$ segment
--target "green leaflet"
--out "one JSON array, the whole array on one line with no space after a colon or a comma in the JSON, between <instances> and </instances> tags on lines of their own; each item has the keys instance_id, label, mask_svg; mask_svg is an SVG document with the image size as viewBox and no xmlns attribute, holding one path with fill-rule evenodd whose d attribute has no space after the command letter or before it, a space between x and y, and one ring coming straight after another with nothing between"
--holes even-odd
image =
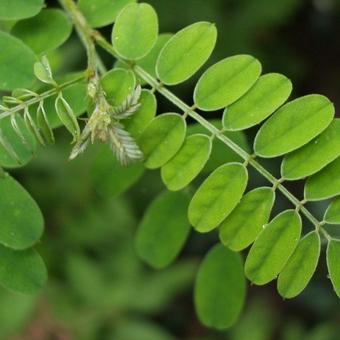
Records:
<instances>
[{"instance_id":1,"label":"green leaflet","mask_svg":"<svg viewBox=\"0 0 340 340\"><path fill-rule=\"evenodd\" d=\"M167 113L156 117L150 122L138 140L138 144L143 152L145 159L144 163L147 168L152 169L160 167L169 161L178 151L184 142L186 131L186 123L182 116L174 113Z\"/></svg>"},{"instance_id":2,"label":"green leaflet","mask_svg":"<svg viewBox=\"0 0 340 340\"><path fill-rule=\"evenodd\" d=\"M340 197L338 197L330 204L325 213L324 219L327 223L332 224L340 224Z\"/></svg>"},{"instance_id":3,"label":"green leaflet","mask_svg":"<svg viewBox=\"0 0 340 340\"><path fill-rule=\"evenodd\" d=\"M200 134L196 134L188 137L179 151L171 160L162 167L161 172L161 176L163 181L169 190L175 191L180 190L187 186L202 170L209 158L211 152L212 144L211 139L205 135Z\"/></svg>"},{"instance_id":4,"label":"green leaflet","mask_svg":"<svg viewBox=\"0 0 340 340\"><path fill-rule=\"evenodd\" d=\"M157 101L155 96L150 90L143 89L139 100L140 106L134 114L128 119L123 121L125 127L128 132L136 139L139 137L149 123L155 116L157 109Z\"/></svg>"},{"instance_id":5,"label":"green leaflet","mask_svg":"<svg viewBox=\"0 0 340 340\"><path fill-rule=\"evenodd\" d=\"M228 163L217 168L202 184L196 192L190 203L188 212L189 220L195 229L200 232L207 232L217 227L232 211L239 202L246 188L248 178L247 169L240 163Z\"/></svg>"},{"instance_id":6,"label":"green leaflet","mask_svg":"<svg viewBox=\"0 0 340 340\"><path fill-rule=\"evenodd\" d=\"M93 162L91 173L92 180L97 192L104 197L109 198L118 196L123 193L136 183L140 179L144 172L144 168L142 164L138 163L125 167L120 164L114 156L110 148L106 145L101 145L100 151Z\"/></svg>"},{"instance_id":7,"label":"green leaflet","mask_svg":"<svg viewBox=\"0 0 340 340\"><path fill-rule=\"evenodd\" d=\"M270 187L260 187L249 192L242 198L240 202L222 224L219 232L219 236L222 243L234 251L239 251L244 249L251 244L262 230L264 225L268 222L275 198L275 193Z\"/></svg>"},{"instance_id":8,"label":"green leaflet","mask_svg":"<svg viewBox=\"0 0 340 340\"><path fill-rule=\"evenodd\" d=\"M39 254L34 249L30 249L22 251L15 251L0 245L0 284L6 288L12 291L25 294L34 294L40 289L41 289L47 279L47 273L45 265Z\"/></svg>"},{"instance_id":9,"label":"green leaflet","mask_svg":"<svg viewBox=\"0 0 340 340\"><path fill-rule=\"evenodd\" d=\"M112 42L113 46L119 55L125 59L133 60L137 60L142 58L148 54L156 42L158 33L158 20L157 15L153 7L145 3L133 4L128 5L118 14L112 33Z\"/></svg>"},{"instance_id":10,"label":"green leaflet","mask_svg":"<svg viewBox=\"0 0 340 340\"><path fill-rule=\"evenodd\" d=\"M37 147L35 139L31 132L27 128L21 115L19 114L15 116L15 120L18 128L19 133L14 129L11 123L11 117L7 117L0 120L0 166L8 168L12 168L21 167L27 164L32 158L35 152Z\"/></svg>"},{"instance_id":11,"label":"green leaflet","mask_svg":"<svg viewBox=\"0 0 340 340\"><path fill-rule=\"evenodd\" d=\"M157 78L156 70L156 66L157 60L161 50L173 35L174 34L168 33L164 33L159 35L155 44L149 53L143 58L137 61L137 65L141 66L148 73L155 78Z\"/></svg>"},{"instance_id":12,"label":"green leaflet","mask_svg":"<svg viewBox=\"0 0 340 340\"><path fill-rule=\"evenodd\" d=\"M33 71L33 66L36 60L36 58L32 50L21 41L18 39L0 31L0 90L13 90L17 88L30 88L35 80L35 77Z\"/></svg>"},{"instance_id":13,"label":"green leaflet","mask_svg":"<svg viewBox=\"0 0 340 340\"><path fill-rule=\"evenodd\" d=\"M157 60L156 71L159 78L162 82L168 85L174 85L183 82L192 76L207 60L213 51L217 37L217 31L214 24L207 22L197 22L177 32L166 44L161 51Z\"/></svg>"},{"instance_id":14,"label":"green leaflet","mask_svg":"<svg viewBox=\"0 0 340 340\"><path fill-rule=\"evenodd\" d=\"M44 0L9 0L7 1L0 1L0 20L18 20L34 16L39 13L42 8L44 4Z\"/></svg>"},{"instance_id":15,"label":"green leaflet","mask_svg":"<svg viewBox=\"0 0 340 340\"><path fill-rule=\"evenodd\" d=\"M37 54L49 51L55 49L64 43L69 37L72 30L72 26L70 21L63 11L56 9L44 9L35 17L18 22L12 29L11 34L22 40L28 46Z\"/></svg>"},{"instance_id":16,"label":"green leaflet","mask_svg":"<svg viewBox=\"0 0 340 340\"><path fill-rule=\"evenodd\" d=\"M26 190L14 179L8 175L7 176L0 178L0 219L1 223L0 234L0 243L7 247L15 249L24 249L30 247L38 241L42 235L44 224L42 215L40 210L36 203Z\"/></svg>"},{"instance_id":17,"label":"green leaflet","mask_svg":"<svg viewBox=\"0 0 340 340\"><path fill-rule=\"evenodd\" d=\"M314 231L304 236L300 241L297 247L282 271L279 275L277 283L277 288L281 296L285 298L293 298L300 294L305 288L315 272L320 255L320 249L321 245L320 236Z\"/></svg>"},{"instance_id":18,"label":"green leaflet","mask_svg":"<svg viewBox=\"0 0 340 340\"><path fill-rule=\"evenodd\" d=\"M340 194L340 175L339 177L340 169L340 157L328 165L318 173L308 178L305 185L304 192L305 199L312 201L322 200L336 196Z\"/></svg>"},{"instance_id":19,"label":"green leaflet","mask_svg":"<svg viewBox=\"0 0 340 340\"><path fill-rule=\"evenodd\" d=\"M286 104L282 107L270 118L262 125L256 136L254 143L254 148L257 155L268 158L282 155L295 150L307 143L326 129L333 119L334 113L334 106L327 98L321 95L317 95L313 94L298 98Z\"/></svg>"},{"instance_id":20,"label":"green leaflet","mask_svg":"<svg viewBox=\"0 0 340 340\"><path fill-rule=\"evenodd\" d=\"M258 124L267 118L287 100L291 93L292 87L291 81L283 75L276 73L269 73L260 77L252 88L242 97L240 99L224 110L223 121L223 126L228 130L243 130Z\"/></svg>"},{"instance_id":21,"label":"green leaflet","mask_svg":"<svg viewBox=\"0 0 340 340\"><path fill-rule=\"evenodd\" d=\"M194 102L197 107L205 111L214 111L225 107L233 103L241 97L252 87L259 77L261 72L261 65L259 61L250 55L236 55L222 60L208 68L199 79L195 87L194 94Z\"/></svg>"},{"instance_id":22,"label":"green leaflet","mask_svg":"<svg viewBox=\"0 0 340 340\"><path fill-rule=\"evenodd\" d=\"M133 72L129 70L118 68L116 68L109 71L102 77L101 82L103 88L106 94L109 101L112 105L118 105L122 104L128 95L132 92L136 85L136 80L135 76Z\"/></svg>"},{"instance_id":23,"label":"green leaflet","mask_svg":"<svg viewBox=\"0 0 340 340\"><path fill-rule=\"evenodd\" d=\"M208 253L205 257L200 266L196 279L194 291L194 299L196 312L200 320L205 326L216 328L221 330L231 327L237 320L244 305L246 292L246 284L243 269L243 263L240 255L229 250L221 245L215 245Z\"/></svg>"},{"instance_id":24,"label":"green leaflet","mask_svg":"<svg viewBox=\"0 0 340 340\"><path fill-rule=\"evenodd\" d=\"M245 265L245 273L250 281L258 285L263 285L275 279L279 273L280 273L297 246L301 232L301 217L293 210L287 210L276 216L263 230L259 235L252 246L248 254Z\"/></svg>"},{"instance_id":25,"label":"green leaflet","mask_svg":"<svg viewBox=\"0 0 340 340\"><path fill-rule=\"evenodd\" d=\"M136 246L139 256L145 260L149 264L155 268L163 268L169 265L175 259L182 248L188 236L190 229L190 225L187 219L187 210L189 203L189 198L183 193L164 192L155 199L148 208L138 228L136 239Z\"/></svg>"},{"instance_id":26,"label":"green leaflet","mask_svg":"<svg viewBox=\"0 0 340 340\"><path fill-rule=\"evenodd\" d=\"M228 148L226 148L225 144L217 138L213 139L212 151L208 161L202 172L209 173L213 171L218 167L228 162L232 162L243 161L235 152ZM245 135L242 131L225 131L224 134L238 145L245 151L250 152L250 150L247 139ZM188 135L195 134L205 134L210 137L209 133L201 124L195 123L188 125ZM219 129L222 129L221 121L217 119L209 120L209 122Z\"/></svg>"},{"instance_id":27,"label":"green leaflet","mask_svg":"<svg viewBox=\"0 0 340 340\"><path fill-rule=\"evenodd\" d=\"M300 179L314 174L340 156L340 119L334 119L328 127L316 138L301 148L285 156L281 166L281 173L283 178L290 180Z\"/></svg>"},{"instance_id":28,"label":"green leaflet","mask_svg":"<svg viewBox=\"0 0 340 340\"><path fill-rule=\"evenodd\" d=\"M79 0L78 4L79 8L91 26L96 28L105 26L110 24L114 22L118 14L127 4L134 3L136 0L98 0L92 1L94 0Z\"/></svg>"},{"instance_id":29,"label":"green leaflet","mask_svg":"<svg viewBox=\"0 0 340 340\"><path fill-rule=\"evenodd\" d=\"M340 268L339 264L340 252L340 241L338 240L334 240L334 239L328 242L326 257L327 257L327 264L329 275L330 278L334 289L338 297L340 297Z\"/></svg>"}]
</instances>

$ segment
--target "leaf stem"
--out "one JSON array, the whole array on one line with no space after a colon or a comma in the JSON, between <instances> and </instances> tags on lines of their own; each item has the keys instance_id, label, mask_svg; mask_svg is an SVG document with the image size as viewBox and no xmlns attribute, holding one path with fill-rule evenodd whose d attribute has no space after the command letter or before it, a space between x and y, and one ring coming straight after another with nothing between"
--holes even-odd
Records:
<instances>
[{"instance_id":1,"label":"leaf stem","mask_svg":"<svg viewBox=\"0 0 340 340\"><path fill-rule=\"evenodd\" d=\"M25 101L20 104L16 106L12 107L5 111L0 113L0 120L5 118L15 113L23 110L27 107L38 103L45 99L55 95L59 93L62 90L81 81L85 79L85 74L83 74L78 77L70 81L64 83L55 88L54 88L42 93L35 97L29 100Z\"/></svg>"}]
</instances>

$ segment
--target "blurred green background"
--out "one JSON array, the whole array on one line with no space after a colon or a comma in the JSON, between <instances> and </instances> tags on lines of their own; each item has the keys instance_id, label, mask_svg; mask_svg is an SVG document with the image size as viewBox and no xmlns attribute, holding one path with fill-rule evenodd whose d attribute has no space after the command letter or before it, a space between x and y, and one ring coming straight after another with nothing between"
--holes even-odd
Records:
<instances>
[{"instance_id":1,"label":"blurred green background","mask_svg":"<svg viewBox=\"0 0 340 340\"><path fill-rule=\"evenodd\" d=\"M30 297L12 294L0 289L0 339L17 339L146 340L191 339L217 340L221 339L244 340L280 339L285 340L340 340L340 304L327 277L324 258L321 258L317 274L302 295L291 301L283 301L276 292L275 284L259 287L250 287L246 307L239 322L230 330L225 332L212 331L201 326L195 315L192 300L193 281L199 261L217 239L214 233L207 235L192 234L179 259L167 269L158 271L149 268L139 260L134 251L134 234L144 210L152 199L164 189L157 171L144 172L138 167L123 172L102 146L92 147L85 155L72 162L67 161L70 148L68 135L62 129L57 131L57 145L40 150L38 157L25 168L13 172L37 201L45 215L46 231L39 248L49 268L49 282L38 296ZM219 34L218 43L213 56L205 67L217 60L233 54L249 53L260 59L265 72L273 71L285 74L294 82L294 97L310 93L324 93L340 108L339 80L340 76L340 2L335 0L149 0L159 14L161 32L174 32L195 21L206 20L216 22ZM74 35L66 44L49 57L58 73L83 69L86 65L85 54ZM191 103L193 79L173 90L182 98ZM160 98L159 113L174 109ZM301 191L300 183L289 186L298 196ZM317 214L325 208L322 204L311 207ZM114 62L106 55L102 55L108 67ZM275 173L278 164L274 162L267 164ZM251 186L257 185L260 179L253 175ZM287 204L283 199L275 209L282 209ZM253 128L246 136L250 141L255 132ZM128 191L121 193L130 183L135 183ZM102 30L109 36L110 26ZM57 6L56 2L48 1L49 6Z\"/></svg>"}]
</instances>

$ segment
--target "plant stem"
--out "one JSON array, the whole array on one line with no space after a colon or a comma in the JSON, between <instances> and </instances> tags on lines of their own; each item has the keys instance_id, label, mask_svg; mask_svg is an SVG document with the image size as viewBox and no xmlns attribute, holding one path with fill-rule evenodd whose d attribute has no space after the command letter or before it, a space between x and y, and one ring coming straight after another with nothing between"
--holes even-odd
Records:
<instances>
[{"instance_id":1,"label":"plant stem","mask_svg":"<svg viewBox=\"0 0 340 340\"><path fill-rule=\"evenodd\" d=\"M27 107L38 103L47 98L55 95L59 93L60 91L85 79L85 75L83 73L82 75L70 81L66 82L62 84L57 87L40 94L38 96L24 102L16 106L12 107L5 111L0 113L0 120L9 116L15 113L23 110Z\"/></svg>"},{"instance_id":2,"label":"plant stem","mask_svg":"<svg viewBox=\"0 0 340 340\"><path fill-rule=\"evenodd\" d=\"M136 74L150 85L154 89L161 94L180 109L199 123L214 135L233 151L246 161L264 177L288 199L295 206L298 211L299 209L313 225L318 232L322 228L319 221L312 215L308 209L304 207L298 199L286 188L281 184L280 180L277 179L260 164L248 153L226 136L212 124L196 112L193 108L189 106L165 87L138 65L133 65L121 59L116 53L113 47L99 32L92 30L84 18L84 22L79 23L78 19L73 21L78 31L81 31L80 36L87 35L89 36L86 38L81 38L87 49L89 48L88 43L90 39L93 44L92 38L100 46L110 54L121 61L133 68ZM79 12L75 10L76 6L73 0L58 0L62 3L72 3L72 6L64 6L67 11Z\"/></svg>"}]
</instances>

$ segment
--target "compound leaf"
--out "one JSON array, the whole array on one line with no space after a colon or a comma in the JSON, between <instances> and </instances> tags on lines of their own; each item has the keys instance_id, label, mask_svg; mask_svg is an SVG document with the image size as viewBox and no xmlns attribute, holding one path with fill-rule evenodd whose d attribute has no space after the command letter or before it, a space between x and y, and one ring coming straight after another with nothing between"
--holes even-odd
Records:
<instances>
[{"instance_id":1,"label":"compound leaf","mask_svg":"<svg viewBox=\"0 0 340 340\"><path fill-rule=\"evenodd\" d=\"M340 197L337 197L329 206L325 212L324 221L330 224L340 224Z\"/></svg>"},{"instance_id":2,"label":"compound leaf","mask_svg":"<svg viewBox=\"0 0 340 340\"><path fill-rule=\"evenodd\" d=\"M123 122L126 129L135 139L139 137L146 127L155 116L157 109L157 101L155 95L151 91L143 89L139 101L140 105L136 112L128 120L124 120Z\"/></svg>"},{"instance_id":3,"label":"compound leaf","mask_svg":"<svg viewBox=\"0 0 340 340\"><path fill-rule=\"evenodd\" d=\"M6 288L15 292L26 294L34 294L42 287L47 279L47 271L44 262L38 253L33 249L29 249L22 251L15 251L0 245L0 284Z\"/></svg>"},{"instance_id":4,"label":"compound leaf","mask_svg":"<svg viewBox=\"0 0 340 340\"><path fill-rule=\"evenodd\" d=\"M110 24L114 22L118 14L127 4L134 3L136 0L97 0L95 1L91 0L79 0L78 4L79 8L91 26L96 28L105 26Z\"/></svg>"},{"instance_id":5,"label":"compound leaf","mask_svg":"<svg viewBox=\"0 0 340 340\"><path fill-rule=\"evenodd\" d=\"M36 60L35 53L20 40L4 32L0 32L0 90L13 90L17 88L29 88L35 80L33 69L33 66Z\"/></svg>"},{"instance_id":6,"label":"compound leaf","mask_svg":"<svg viewBox=\"0 0 340 340\"><path fill-rule=\"evenodd\" d=\"M0 20L18 20L34 16L39 13L42 8L44 4L44 0L10 0L8 1L0 1Z\"/></svg>"},{"instance_id":7,"label":"compound leaf","mask_svg":"<svg viewBox=\"0 0 340 340\"><path fill-rule=\"evenodd\" d=\"M316 138L301 148L285 156L281 168L281 173L284 178L290 180L294 180L303 178L312 175L316 173L334 160L340 156L340 119L334 119L328 127Z\"/></svg>"},{"instance_id":8,"label":"compound leaf","mask_svg":"<svg viewBox=\"0 0 340 340\"><path fill-rule=\"evenodd\" d=\"M15 249L24 249L30 247L38 241L42 235L44 224L41 212L37 204L25 189L14 179L8 175L0 179L0 219L1 223L0 234L0 243L7 247Z\"/></svg>"},{"instance_id":9,"label":"compound leaf","mask_svg":"<svg viewBox=\"0 0 340 340\"><path fill-rule=\"evenodd\" d=\"M207 111L214 111L226 107L234 102L242 96L252 87L259 77L261 72L261 65L259 61L250 55L236 55L222 60L208 68L199 79L194 90L194 101L196 106L201 109Z\"/></svg>"},{"instance_id":10,"label":"compound leaf","mask_svg":"<svg viewBox=\"0 0 340 340\"><path fill-rule=\"evenodd\" d=\"M188 212L189 220L195 229L200 232L207 232L215 228L227 217L240 201L247 185L248 177L247 169L241 163L230 163L221 166L214 171L201 185L194 195L190 203Z\"/></svg>"},{"instance_id":11,"label":"compound leaf","mask_svg":"<svg viewBox=\"0 0 340 340\"><path fill-rule=\"evenodd\" d=\"M106 94L109 101L112 105L118 105L122 104L128 95L132 92L135 87L136 83L136 79L134 74L132 71L120 68L116 68L109 71L102 77L101 82L103 88Z\"/></svg>"},{"instance_id":12,"label":"compound leaf","mask_svg":"<svg viewBox=\"0 0 340 340\"><path fill-rule=\"evenodd\" d=\"M304 194L306 199L312 201L322 200L336 196L340 194L340 175L339 177L340 169L340 157L328 165L318 173L308 178L306 182L304 190Z\"/></svg>"},{"instance_id":13,"label":"compound leaf","mask_svg":"<svg viewBox=\"0 0 340 340\"><path fill-rule=\"evenodd\" d=\"M295 150L311 141L315 137L325 130L332 120L334 115L334 107L327 97L320 95L313 94L298 98L284 105L271 117L262 125L256 136L254 143L254 148L257 155L268 158L282 155Z\"/></svg>"},{"instance_id":14,"label":"compound leaf","mask_svg":"<svg viewBox=\"0 0 340 340\"><path fill-rule=\"evenodd\" d=\"M298 243L301 232L301 218L294 210L288 210L281 213L272 220L263 230L259 235L252 246L248 254L245 265L245 273L249 280L258 285L263 285L276 278L283 268L294 251Z\"/></svg>"},{"instance_id":15,"label":"compound leaf","mask_svg":"<svg viewBox=\"0 0 340 340\"><path fill-rule=\"evenodd\" d=\"M146 128L138 140L138 143L144 155L145 161L145 166L150 169L154 169L160 167L169 161L178 151L184 142L186 131L186 123L182 116L174 113L166 113L154 118Z\"/></svg>"},{"instance_id":16,"label":"compound leaf","mask_svg":"<svg viewBox=\"0 0 340 340\"><path fill-rule=\"evenodd\" d=\"M223 126L228 130L242 130L258 124L267 118L287 100L292 90L292 85L290 80L283 75L276 73L269 73L260 77L252 88L242 97L237 101L225 109L223 117Z\"/></svg>"},{"instance_id":17,"label":"compound leaf","mask_svg":"<svg viewBox=\"0 0 340 340\"><path fill-rule=\"evenodd\" d=\"M153 7L145 3L141 3L137 4L133 3L127 6L118 14L112 33L112 43L115 49L120 56L126 59L133 60L137 60L142 58L148 54L156 42L158 33L158 20L157 15Z\"/></svg>"},{"instance_id":18,"label":"compound leaf","mask_svg":"<svg viewBox=\"0 0 340 340\"><path fill-rule=\"evenodd\" d=\"M245 302L246 288L246 284L243 269L243 263L240 255L220 245L216 245L208 252L200 266L195 283L194 294L195 308L201 322L206 326L221 329L225 329L230 327L236 322Z\"/></svg>"},{"instance_id":19,"label":"compound leaf","mask_svg":"<svg viewBox=\"0 0 340 340\"><path fill-rule=\"evenodd\" d=\"M56 9L47 9L41 11L38 15L32 18L20 21L13 27L11 34L19 38L37 54L49 51L55 49L64 43L70 36L72 29L71 23L63 11Z\"/></svg>"},{"instance_id":20,"label":"compound leaf","mask_svg":"<svg viewBox=\"0 0 340 340\"><path fill-rule=\"evenodd\" d=\"M212 144L211 139L205 135L196 134L188 137L179 151L171 160L162 167L161 172L162 179L169 190L176 191L184 188L200 173L208 160L211 152Z\"/></svg>"},{"instance_id":21,"label":"compound leaf","mask_svg":"<svg viewBox=\"0 0 340 340\"><path fill-rule=\"evenodd\" d=\"M265 225L268 222L275 198L275 193L270 187L262 187L261 188L257 188L249 192L243 197L238 205L222 224L219 232L219 236L222 243L234 251L239 251L246 248L254 241Z\"/></svg>"},{"instance_id":22,"label":"compound leaf","mask_svg":"<svg viewBox=\"0 0 340 340\"><path fill-rule=\"evenodd\" d=\"M190 225L187 219L187 210L189 202L189 198L184 193L178 192L165 192L158 196L152 203L147 210L138 229L136 239L136 246L139 256L144 259L147 263L156 268L163 268L170 264L176 257L182 248L188 236L190 229Z\"/></svg>"},{"instance_id":23,"label":"compound leaf","mask_svg":"<svg viewBox=\"0 0 340 340\"><path fill-rule=\"evenodd\" d=\"M336 240L332 239L334 240L329 241L327 249L326 258L327 256L327 264L329 275L330 278L334 289L338 297L340 297L340 268L339 264L340 252L340 240Z\"/></svg>"},{"instance_id":24,"label":"compound leaf","mask_svg":"<svg viewBox=\"0 0 340 340\"><path fill-rule=\"evenodd\" d=\"M183 82L192 76L207 60L213 51L217 37L217 31L214 24L207 22L197 22L177 32L165 45L161 51L157 60L156 71L159 78L162 82L168 85L174 85Z\"/></svg>"},{"instance_id":25,"label":"compound leaf","mask_svg":"<svg viewBox=\"0 0 340 340\"><path fill-rule=\"evenodd\" d=\"M321 243L319 234L314 231L309 233L301 239L297 247L282 271L279 275L277 283L277 288L281 296L285 298L292 298L297 296L304 290L314 273L315 272L320 254Z\"/></svg>"}]
</instances>

